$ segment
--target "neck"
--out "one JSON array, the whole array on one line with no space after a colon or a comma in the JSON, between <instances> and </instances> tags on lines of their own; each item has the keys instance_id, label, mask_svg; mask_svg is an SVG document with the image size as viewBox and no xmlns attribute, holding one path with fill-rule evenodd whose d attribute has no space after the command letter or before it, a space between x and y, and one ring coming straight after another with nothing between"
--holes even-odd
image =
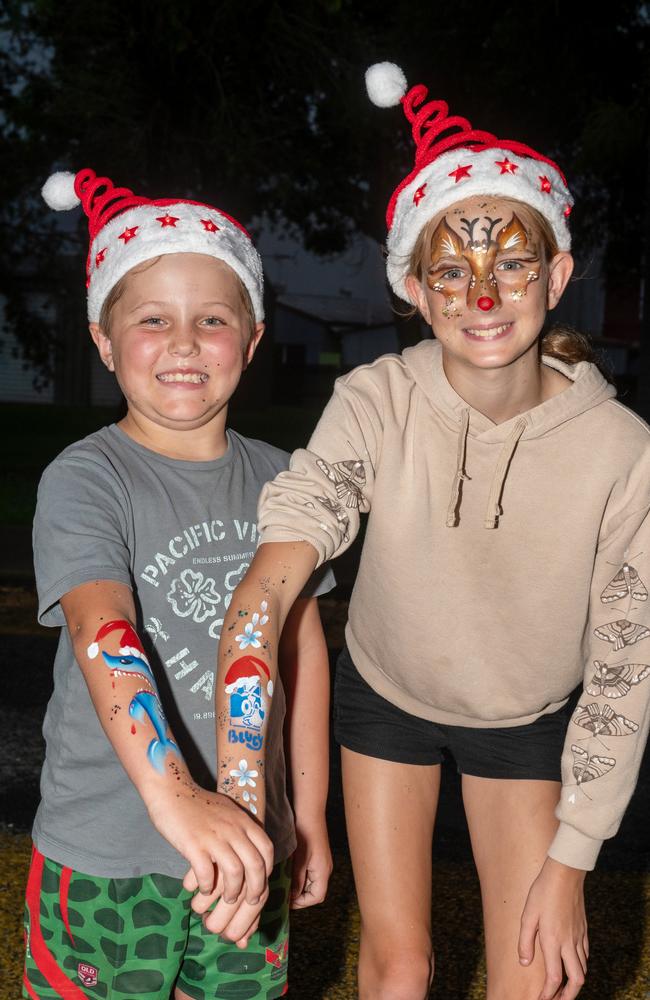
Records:
<instances>
[{"instance_id":1,"label":"neck","mask_svg":"<svg viewBox=\"0 0 650 1000\"><path fill-rule=\"evenodd\" d=\"M227 407L204 426L182 429L164 427L130 409L118 425L120 429L136 442L149 449L166 457L186 461L211 461L224 455L227 449L227 441L225 430Z\"/></svg>"},{"instance_id":2,"label":"neck","mask_svg":"<svg viewBox=\"0 0 650 1000\"><path fill-rule=\"evenodd\" d=\"M527 352L508 365L493 369L483 369L450 358L443 348L443 367L448 381L461 398L496 424L500 424L533 408L567 388L571 383L560 373L540 363L536 342Z\"/></svg>"}]
</instances>

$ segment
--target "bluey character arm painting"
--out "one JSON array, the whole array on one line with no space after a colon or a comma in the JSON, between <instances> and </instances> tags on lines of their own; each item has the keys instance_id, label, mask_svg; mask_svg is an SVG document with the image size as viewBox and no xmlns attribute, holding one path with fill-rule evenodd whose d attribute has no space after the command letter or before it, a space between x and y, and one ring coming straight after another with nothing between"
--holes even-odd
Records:
<instances>
[{"instance_id":1,"label":"bluey character arm painting","mask_svg":"<svg viewBox=\"0 0 650 1000\"><path fill-rule=\"evenodd\" d=\"M307 542L260 547L245 578L235 591L223 625L219 647L216 695L218 790L232 798L263 823L265 812L265 744L278 670L278 644L284 622L294 601L316 564L316 552Z\"/></svg>"},{"instance_id":2,"label":"bluey character arm painting","mask_svg":"<svg viewBox=\"0 0 650 1000\"><path fill-rule=\"evenodd\" d=\"M267 896L266 880L273 863L272 845L261 829L225 796L203 789L193 780L165 716L151 668L135 628L136 617L132 593L126 585L112 581L99 580L79 585L60 599L75 653L99 721L112 748L136 788L156 829L189 863L186 886L209 895L217 885L222 899L211 916L210 929L239 941L247 936Z\"/></svg>"}]
</instances>

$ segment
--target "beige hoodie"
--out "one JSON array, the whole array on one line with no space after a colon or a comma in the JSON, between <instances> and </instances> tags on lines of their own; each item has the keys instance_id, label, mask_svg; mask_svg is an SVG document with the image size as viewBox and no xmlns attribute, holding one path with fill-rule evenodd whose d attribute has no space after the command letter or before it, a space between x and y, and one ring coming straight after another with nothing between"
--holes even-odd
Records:
<instances>
[{"instance_id":1,"label":"beige hoodie","mask_svg":"<svg viewBox=\"0 0 650 1000\"><path fill-rule=\"evenodd\" d=\"M569 726L563 758L563 790L558 812L560 828L548 854L574 868L593 868L603 839L615 834L634 787L647 733L650 701L650 604L646 587L650 576L650 439L649 427L614 399L614 390L591 363L569 366L552 358L543 359L574 382L568 389L520 416L498 425L462 401L445 378L439 342L426 341L397 355L385 356L340 379L306 450L294 453L290 468L265 487L259 504L262 542L309 540L323 562L344 552L358 531L360 512L370 511L360 567L350 604L346 641L359 672L378 693L407 712L439 723L473 727L504 727L525 724L558 709L584 677L585 689Z\"/></svg>"}]
</instances>

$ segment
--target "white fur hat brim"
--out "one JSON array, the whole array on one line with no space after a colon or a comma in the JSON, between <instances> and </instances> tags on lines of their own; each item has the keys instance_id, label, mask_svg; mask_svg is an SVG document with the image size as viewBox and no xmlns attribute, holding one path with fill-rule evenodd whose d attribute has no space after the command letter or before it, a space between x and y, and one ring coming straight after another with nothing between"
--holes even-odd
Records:
<instances>
[{"instance_id":1,"label":"white fur hat brim","mask_svg":"<svg viewBox=\"0 0 650 1000\"><path fill-rule=\"evenodd\" d=\"M547 219L553 230L559 250L570 250L571 238L567 222L573 200L560 173L549 163L497 148L481 149L457 148L441 155L421 169L410 183L402 189L396 201L393 221L387 237L387 274L390 285L397 296L412 305L404 281L410 270L410 259L419 235L427 223L455 203L477 195L513 198L536 209ZM504 162L512 164L515 169L501 166ZM457 171L459 167L470 169Z\"/></svg>"},{"instance_id":2,"label":"white fur hat brim","mask_svg":"<svg viewBox=\"0 0 650 1000\"><path fill-rule=\"evenodd\" d=\"M215 209L182 201L161 206L152 204L138 205L120 213L103 226L91 244L88 263L88 318L90 322L98 322L103 304L109 292L122 277L135 266L162 255L177 253L200 253L221 260L233 269L246 288L250 296L256 322L261 322L264 318L263 295L263 271L260 257L248 236L236 224ZM173 224L160 222L165 218L174 218Z\"/></svg>"}]
</instances>

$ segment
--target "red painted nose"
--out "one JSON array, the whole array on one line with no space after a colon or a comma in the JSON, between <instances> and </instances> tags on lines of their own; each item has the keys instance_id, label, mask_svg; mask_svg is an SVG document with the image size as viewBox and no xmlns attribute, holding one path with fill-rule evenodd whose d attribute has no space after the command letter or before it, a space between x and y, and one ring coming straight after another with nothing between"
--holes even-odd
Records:
<instances>
[{"instance_id":1,"label":"red painted nose","mask_svg":"<svg viewBox=\"0 0 650 1000\"><path fill-rule=\"evenodd\" d=\"M482 296L477 300L477 304L480 309L484 311L490 311L494 307L495 303L493 299L488 296Z\"/></svg>"}]
</instances>

